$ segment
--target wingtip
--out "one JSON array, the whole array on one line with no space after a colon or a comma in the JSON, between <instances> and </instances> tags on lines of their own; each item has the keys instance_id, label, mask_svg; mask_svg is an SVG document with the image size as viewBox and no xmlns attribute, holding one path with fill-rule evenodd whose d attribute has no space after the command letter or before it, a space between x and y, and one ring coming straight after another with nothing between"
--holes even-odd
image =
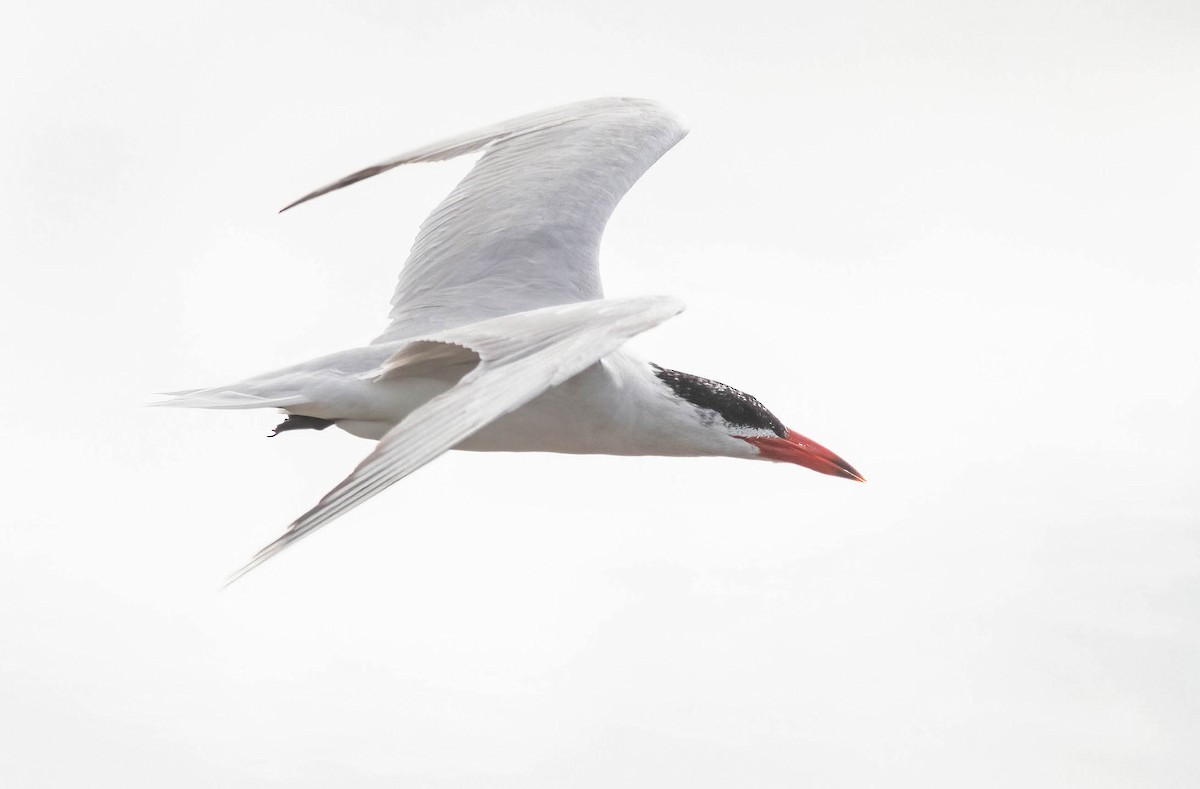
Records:
<instances>
[{"instance_id":1,"label":"wingtip","mask_svg":"<svg viewBox=\"0 0 1200 789\"><path fill-rule=\"evenodd\" d=\"M253 568L249 564L228 575L221 586L222 590L227 589Z\"/></svg>"},{"instance_id":2,"label":"wingtip","mask_svg":"<svg viewBox=\"0 0 1200 789\"><path fill-rule=\"evenodd\" d=\"M278 213L281 214L297 206L353 183L350 179L360 175L361 171L352 175L308 193L292 202L280 209Z\"/></svg>"},{"instance_id":3,"label":"wingtip","mask_svg":"<svg viewBox=\"0 0 1200 789\"><path fill-rule=\"evenodd\" d=\"M241 578L264 562L269 557L261 551L242 567L228 575L222 585L222 589L226 589Z\"/></svg>"},{"instance_id":4,"label":"wingtip","mask_svg":"<svg viewBox=\"0 0 1200 789\"><path fill-rule=\"evenodd\" d=\"M281 214L311 199L313 195L307 195L292 202L280 209L277 214Z\"/></svg>"},{"instance_id":5,"label":"wingtip","mask_svg":"<svg viewBox=\"0 0 1200 789\"><path fill-rule=\"evenodd\" d=\"M235 582L283 550L289 543L290 532L286 532L278 538L258 551L245 565L227 576L222 588L227 588Z\"/></svg>"}]
</instances>

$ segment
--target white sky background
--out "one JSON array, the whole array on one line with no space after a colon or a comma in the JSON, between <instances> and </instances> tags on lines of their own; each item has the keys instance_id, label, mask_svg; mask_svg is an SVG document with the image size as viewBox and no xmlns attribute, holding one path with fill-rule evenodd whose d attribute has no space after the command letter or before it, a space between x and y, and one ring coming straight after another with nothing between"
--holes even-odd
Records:
<instances>
[{"instance_id":1,"label":"white sky background","mask_svg":"<svg viewBox=\"0 0 1200 789\"><path fill-rule=\"evenodd\" d=\"M0 529L0 778L4 786L365 787L689 786L1192 787L1200 767L1200 350L1200 13L1194 2L765 4L497 3L17 4L0 30L0 236L4 519ZM313 187L409 147L526 111L602 94L654 97L687 116L694 131L641 181L614 216L603 251L608 294L673 293L690 309L635 344L651 359L753 392L790 426L837 450L870 479L862 486L791 467L737 461L449 454L223 592L221 580L350 470L371 445L334 430L264 439L277 415L142 409L154 392L220 383L368 340L382 327L396 273L418 225L470 162L402 169L277 217L275 210Z\"/></svg>"}]
</instances>

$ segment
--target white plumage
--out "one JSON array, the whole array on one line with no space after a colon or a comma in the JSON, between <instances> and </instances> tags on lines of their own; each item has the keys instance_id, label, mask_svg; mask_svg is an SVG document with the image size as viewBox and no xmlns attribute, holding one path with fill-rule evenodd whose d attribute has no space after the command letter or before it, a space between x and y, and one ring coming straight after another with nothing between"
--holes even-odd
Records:
<instances>
[{"instance_id":1,"label":"white plumage","mask_svg":"<svg viewBox=\"0 0 1200 789\"><path fill-rule=\"evenodd\" d=\"M294 425L321 427L331 424L380 443L353 472L238 572L235 578L451 449L647 455L716 455L783 460L856 480L862 477L836 455L786 428L753 398L722 384L653 366L620 348L629 339L682 311L681 303L665 296L604 300L599 271L599 240L615 206L637 179L687 132L677 116L646 100L614 98L588 101L525 116L408 153L353 174L301 198L287 208L407 163L442 160L483 149L480 161L422 225L396 289L386 330L368 345L328 355L227 386L181 392L161 405L208 408L278 407L299 420Z\"/></svg>"}]
</instances>

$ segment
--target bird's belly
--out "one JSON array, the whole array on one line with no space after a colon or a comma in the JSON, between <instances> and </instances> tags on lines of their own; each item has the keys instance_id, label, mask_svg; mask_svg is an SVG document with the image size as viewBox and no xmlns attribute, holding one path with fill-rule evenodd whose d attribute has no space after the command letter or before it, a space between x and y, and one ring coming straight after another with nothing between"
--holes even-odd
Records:
<instances>
[{"instance_id":1,"label":"bird's belly","mask_svg":"<svg viewBox=\"0 0 1200 789\"><path fill-rule=\"evenodd\" d=\"M619 413L614 413L611 382L606 375L590 375L586 371L556 388L548 390L520 408L495 420L454 448L469 451L530 451L576 453L627 454L615 451L624 442L614 441ZM405 378L400 380L371 383L340 384L336 397L336 405L328 409L338 428L358 437L377 440L428 401L452 388L453 381L424 378ZM305 408L313 416L326 417L325 408Z\"/></svg>"},{"instance_id":2,"label":"bird's belly","mask_svg":"<svg viewBox=\"0 0 1200 789\"><path fill-rule=\"evenodd\" d=\"M703 448L680 443L669 425L653 418L655 401L661 395L647 389L644 375L637 375L645 364L618 352L494 421L453 447L464 451L535 452L623 455L677 455L720 454ZM446 380L414 378L367 384L350 392L343 389L338 392L342 407L335 419L338 427L356 436L377 440L426 402L453 387L456 377ZM344 407L353 400L354 408Z\"/></svg>"},{"instance_id":3,"label":"bird's belly","mask_svg":"<svg viewBox=\"0 0 1200 789\"><path fill-rule=\"evenodd\" d=\"M610 416L546 393L517 410L498 419L457 445L455 449L470 451L545 452L582 454L628 454L628 443L614 440L616 432ZM563 406L574 406L567 414Z\"/></svg>"},{"instance_id":4,"label":"bird's belly","mask_svg":"<svg viewBox=\"0 0 1200 789\"><path fill-rule=\"evenodd\" d=\"M422 405L451 388L454 382L429 378L407 378L402 380L373 383L357 382L353 389L343 386L337 394L336 405L328 409L337 427L357 437L379 440L393 427Z\"/></svg>"},{"instance_id":5,"label":"bird's belly","mask_svg":"<svg viewBox=\"0 0 1200 789\"><path fill-rule=\"evenodd\" d=\"M574 454L640 455L657 453L654 441L639 428L641 413L633 393L621 384L621 377L613 372L611 357L603 363L596 364L558 386L546 391L520 408L496 420L459 444L454 448L469 451L548 452Z\"/></svg>"}]
</instances>

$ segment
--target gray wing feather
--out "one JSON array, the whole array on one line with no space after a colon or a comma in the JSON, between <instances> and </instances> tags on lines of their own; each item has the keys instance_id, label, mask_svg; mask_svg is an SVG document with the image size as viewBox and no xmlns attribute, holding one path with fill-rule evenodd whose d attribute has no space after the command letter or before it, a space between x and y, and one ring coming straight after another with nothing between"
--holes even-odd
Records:
<instances>
[{"instance_id":1,"label":"gray wing feather","mask_svg":"<svg viewBox=\"0 0 1200 789\"><path fill-rule=\"evenodd\" d=\"M482 149L485 155L422 225L403 270L392 301L391 324L375 342L395 341L426 331L442 329L547 306L603 298L599 268L599 247L603 230L618 202L643 173L687 133L681 119L657 104L642 99L610 98L587 101L531 114L403 154L334 182L294 202L289 207L407 163L447 159Z\"/></svg>"}]
</instances>

